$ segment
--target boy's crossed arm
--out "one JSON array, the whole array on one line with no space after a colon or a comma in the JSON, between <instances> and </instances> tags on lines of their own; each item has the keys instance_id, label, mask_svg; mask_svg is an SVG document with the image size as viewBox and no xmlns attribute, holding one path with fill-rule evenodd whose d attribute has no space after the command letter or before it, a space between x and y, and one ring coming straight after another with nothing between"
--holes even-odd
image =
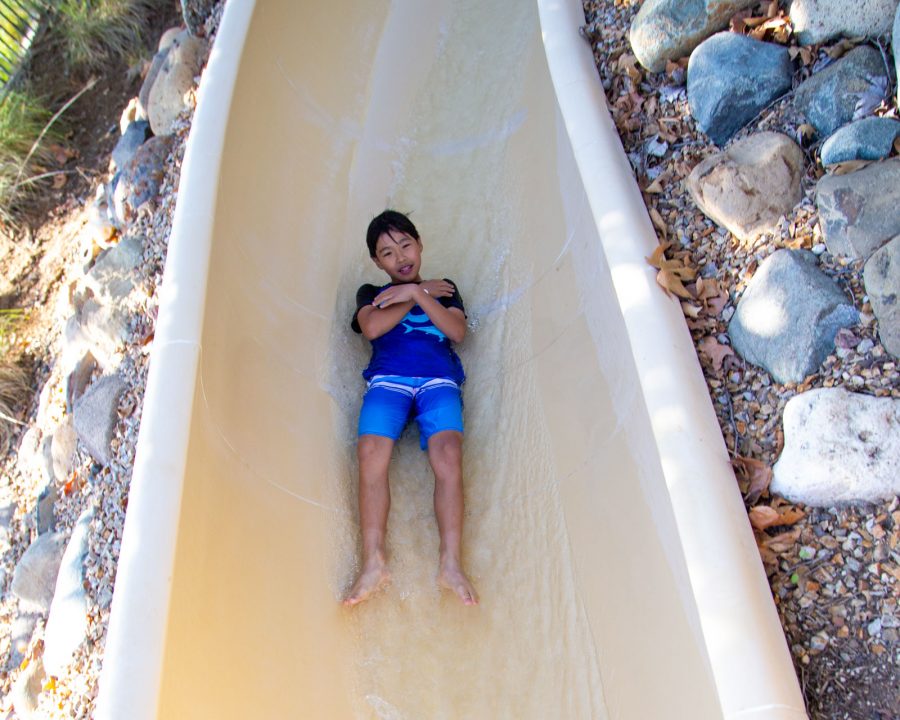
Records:
<instances>
[{"instance_id":1,"label":"boy's crossed arm","mask_svg":"<svg viewBox=\"0 0 900 720\"><path fill-rule=\"evenodd\" d=\"M435 298L452 296L455 290L452 284L444 280L430 280L419 283L409 283L391 286L375 297L372 304L359 310L357 320L364 336L370 341L388 332L400 322L414 305L418 304L431 320L433 324L453 342L458 343L464 339L466 332L466 322L464 313L457 308L446 308Z\"/></svg>"}]
</instances>

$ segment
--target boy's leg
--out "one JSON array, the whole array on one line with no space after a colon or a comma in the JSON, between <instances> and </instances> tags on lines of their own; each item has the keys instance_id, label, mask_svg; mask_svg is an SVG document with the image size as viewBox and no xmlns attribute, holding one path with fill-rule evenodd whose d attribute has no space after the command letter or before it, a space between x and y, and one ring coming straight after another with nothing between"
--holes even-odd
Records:
<instances>
[{"instance_id":1,"label":"boy's leg","mask_svg":"<svg viewBox=\"0 0 900 720\"><path fill-rule=\"evenodd\" d=\"M388 469L394 442L392 438L375 435L361 435L358 440L359 478L359 508L362 543L362 568L353 586L343 601L344 605L350 606L360 603L389 582L390 578L386 563L385 542L387 522L390 505L390 495Z\"/></svg>"},{"instance_id":2,"label":"boy's leg","mask_svg":"<svg viewBox=\"0 0 900 720\"><path fill-rule=\"evenodd\" d=\"M461 558L461 548L464 506L462 480L462 433L456 430L443 430L430 435L427 445L429 460L435 476L434 504L440 538L440 551L438 582L458 595L466 605L474 605L478 603L477 593L462 569Z\"/></svg>"}]
</instances>

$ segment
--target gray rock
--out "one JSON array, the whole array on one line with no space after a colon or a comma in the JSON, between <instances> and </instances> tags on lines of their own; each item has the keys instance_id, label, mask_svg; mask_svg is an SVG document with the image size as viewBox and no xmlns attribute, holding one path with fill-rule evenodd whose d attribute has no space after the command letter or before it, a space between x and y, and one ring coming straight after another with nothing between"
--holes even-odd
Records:
<instances>
[{"instance_id":1,"label":"gray rock","mask_svg":"<svg viewBox=\"0 0 900 720\"><path fill-rule=\"evenodd\" d=\"M67 415L63 421L53 433L51 443L51 468L54 481L58 484L63 484L68 480L75 468L76 462L76 451L77 439L72 422L71 417Z\"/></svg>"},{"instance_id":2,"label":"gray rock","mask_svg":"<svg viewBox=\"0 0 900 720\"><path fill-rule=\"evenodd\" d=\"M762 132L733 143L727 150L708 157L695 167L688 178L687 187L693 199L704 213L742 239L749 240L765 232L773 231L782 216L787 216L802 197L800 182L804 169L803 153L797 144L785 135L772 132Z\"/></svg>"},{"instance_id":3,"label":"gray rock","mask_svg":"<svg viewBox=\"0 0 900 720\"><path fill-rule=\"evenodd\" d=\"M193 35L200 37L205 35L204 23L217 4L217 0L181 0L182 13L185 24Z\"/></svg>"},{"instance_id":4,"label":"gray rock","mask_svg":"<svg viewBox=\"0 0 900 720\"><path fill-rule=\"evenodd\" d=\"M15 503L11 500L5 500L0 503L0 555L6 552L9 547L9 536L13 517L14 517L16 508Z\"/></svg>"},{"instance_id":5,"label":"gray rock","mask_svg":"<svg viewBox=\"0 0 900 720\"><path fill-rule=\"evenodd\" d=\"M881 117L869 117L849 124L839 129L826 140L822 146L820 156L823 165L828 166L850 161L859 160L875 161L888 157L892 151L894 139L900 134L900 121Z\"/></svg>"},{"instance_id":6,"label":"gray rock","mask_svg":"<svg viewBox=\"0 0 900 720\"><path fill-rule=\"evenodd\" d=\"M790 7L790 16L794 31L802 45L816 44L842 36L851 37L878 37L891 31L891 23L898 4L898 0L827 0L793 0Z\"/></svg>"},{"instance_id":7,"label":"gray rock","mask_svg":"<svg viewBox=\"0 0 900 720\"><path fill-rule=\"evenodd\" d=\"M117 364L115 360L128 337L129 329L129 320L125 310L117 306L102 305L92 297L85 301L81 310L70 318L65 329L64 340L67 346L72 346L66 349L74 355L76 350L83 353L89 350L103 367L110 368Z\"/></svg>"},{"instance_id":8,"label":"gray rock","mask_svg":"<svg viewBox=\"0 0 900 720\"><path fill-rule=\"evenodd\" d=\"M816 257L808 251L783 249L775 252L763 262L749 283L728 326L728 334L737 353L749 362L764 367L779 383L799 382L814 372L833 348L835 335L840 328L855 325L859 320L858 312L833 280L818 269Z\"/></svg>"},{"instance_id":9,"label":"gray rock","mask_svg":"<svg viewBox=\"0 0 900 720\"><path fill-rule=\"evenodd\" d=\"M876 501L900 494L900 414L900 399L875 397L849 392L841 388L818 388L790 398L783 413L785 443L783 452L775 465L771 490L792 500L815 506L831 506L840 502Z\"/></svg>"},{"instance_id":10,"label":"gray rock","mask_svg":"<svg viewBox=\"0 0 900 720\"><path fill-rule=\"evenodd\" d=\"M14 570L10 591L19 599L19 606L22 611L44 614L48 611L52 600L58 571L64 549L65 539L63 533L45 533L37 538L22 555Z\"/></svg>"},{"instance_id":11,"label":"gray rock","mask_svg":"<svg viewBox=\"0 0 900 720\"><path fill-rule=\"evenodd\" d=\"M195 86L194 77L199 74L207 56L207 43L185 31L177 36L167 51L148 95L147 112L154 135L161 136L173 133L175 122L186 106L184 95Z\"/></svg>"},{"instance_id":12,"label":"gray rock","mask_svg":"<svg viewBox=\"0 0 900 720\"><path fill-rule=\"evenodd\" d=\"M900 42L900 5L898 5L894 18L891 34L892 38L892 52L894 60L895 76L900 78L900 48L897 47ZM898 102L900 102L900 84L898 84Z\"/></svg>"},{"instance_id":13,"label":"gray rock","mask_svg":"<svg viewBox=\"0 0 900 720\"><path fill-rule=\"evenodd\" d=\"M96 360L90 351L86 351L75 363L74 366L67 376L66 385L66 411L70 414L73 412L75 403L82 395L90 382L93 372L97 369L98 365Z\"/></svg>"},{"instance_id":14,"label":"gray rock","mask_svg":"<svg viewBox=\"0 0 900 720\"><path fill-rule=\"evenodd\" d=\"M723 145L739 130L756 117L761 110L791 88L792 64L787 47L757 40L730 32L721 32L703 42L691 55L688 66L687 89L691 112L701 129L718 145Z\"/></svg>"},{"instance_id":15,"label":"gray rock","mask_svg":"<svg viewBox=\"0 0 900 720\"><path fill-rule=\"evenodd\" d=\"M55 483L48 483L39 492L35 510L36 527L39 534L43 534L49 531L53 528L55 521L55 505L57 498L57 491ZM47 445L49 451L49 442L45 445ZM47 438L48 442L53 439Z\"/></svg>"},{"instance_id":16,"label":"gray rock","mask_svg":"<svg viewBox=\"0 0 900 720\"><path fill-rule=\"evenodd\" d=\"M127 234L119 242L101 253L84 279L84 285L92 290L93 296L104 302L116 302L128 296L134 288L134 270L140 264L143 254L143 239L139 236Z\"/></svg>"},{"instance_id":17,"label":"gray rock","mask_svg":"<svg viewBox=\"0 0 900 720\"><path fill-rule=\"evenodd\" d=\"M76 434L93 458L102 465L107 465L111 457L110 445L118 419L117 408L118 402L125 389L125 384L118 375L109 375L101 378L93 384L75 406L73 420Z\"/></svg>"},{"instance_id":18,"label":"gray rock","mask_svg":"<svg viewBox=\"0 0 900 720\"><path fill-rule=\"evenodd\" d=\"M139 147L148 139L152 136L149 122L145 120L138 120L129 124L126 130L120 138L112 152L112 158L116 168L122 168L130 161Z\"/></svg>"},{"instance_id":19,"label":"gray rock","mask_svg":"<svg viewBox=\"0 0 900 720\"><path fill-rule=\"evenodd\" d=\"M153 137L140 146L131 160L113 179L112 188L113 207L115 219L120 225L129 223L144 203L156 200L165 172L165 162L172 145L172 137Z\"/></svg>"},{"instance_id":20,"label":"gray rock","mask_svg":"<svg viewBox=\"0 0 900 720\"><path fill-rule=\"evenodd\" d=\"M150 92L168 55L171 48L171 42L161 45L157 52L152 59L150 67L139 91L136 115L141 114L146 115L149 104L149 98ZM171 36L168 30L164 37ZM181 32L180 29L176 32Z\"/></svg>"},{"instance_id":21,"label":"gray rock","mask_svg":"<svg viewBox=\"0 0 900 720\"><path fill-rule=\"evenodd\" d=\"M634 18L629 33L629 40L635 56L642 65L655 73L665 69L666 61L688 56L694 48L713 34L727 27L731 17L737 12L753 5L753 0L646 0Z\"/></svg>"},{"instance_id":22,"label":"gray rock","mask_svg":"<svg viewBox=\"0 0 900 720\"><path fill-rule=\"evenodd\" d=\"M824 239L830 252L836 255L866 259L889 239L900 233L900 206L895 189L900 187L900 158L891 158L873 164L855 172L839 175L827 175L820 180L816 189L816 202Z\"/></svg>"},{"instance_id":23,"label":"gray rock","mask_svg":"<svg viewBox=\"0 0 900 720\"><path fill-rule=\"evenodd\" d=\"M46 627L44 641L44 665L50 675L61 676L70 662L75 651L87 636L88 625L87 621L88 601L84 585L84 575L83 562L88 550L90 524L93 517L93 510L89 508L79 517L63 556Z\"/></svg>"},{"instance_id":24,"label":"gray rock","mask_svg":"<svg viewBox=\"0 0 900 720\"><path fill-rule=\"evenodd\" d=\"M39 720L45 717L43 713L38 711L38 699L42 691L46 676L41 658L39 657L29 663L27 667L19 673L12 687L11 696L12 703L15 709L15 716L21 720Z\"/></svg>"},{"instance_id":25,"label":"gray rock","mask_svg":"<svg viewBox=\"0 0 900 720\"><path fill-rule=\"evenodd\" d=\"M873 312L878 321L878 335L885 349L894 356L900 358L900 236L896 236L874 253L865 264L863 276L865 288L871 304Z\"/></svg>"},{"instance_id":26,"label":"gray rock","mask_svg":"<svg viewBox=\"0 0 900 720\"><path fill-rule=\"evenodd\" d=\"M796 88L793 103L822 137L829 136L842 126L852 121L866 116L886 96L889 83L886 69L880 53L870 46L860 46L851 50L843 56L809 78Z\"/></svg>"}]
</instances>

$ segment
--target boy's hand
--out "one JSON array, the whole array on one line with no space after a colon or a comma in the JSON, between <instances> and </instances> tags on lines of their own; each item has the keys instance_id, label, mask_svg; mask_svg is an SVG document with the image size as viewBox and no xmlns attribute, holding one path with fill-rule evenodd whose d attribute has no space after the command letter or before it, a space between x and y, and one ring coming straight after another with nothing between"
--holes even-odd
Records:
<instances>
[{"instance_id":1,"label":"boy's hand","mask_svg":"<svg viewBox=\"0 0 900 720\"><path fill-rule=\"evenodd\" d=\"M394 304L412 301L416 302L416 293L419 292L419 285L415 283L408 283L389 287L377 295L372 302L374 306L382 309Z\"/></svg>"},{"instance_id":2,"label":"boy's hand","mask_svg":"<svg viewBox=\"0 0 900 720\"><path fill-rule=\"evenodd\" d=\"M435 298L444 297L451 297L454 293L454 287L452 283L442 279L434 279L424 281L418 285L430 295Z\"/></svg>"}]
</instances>

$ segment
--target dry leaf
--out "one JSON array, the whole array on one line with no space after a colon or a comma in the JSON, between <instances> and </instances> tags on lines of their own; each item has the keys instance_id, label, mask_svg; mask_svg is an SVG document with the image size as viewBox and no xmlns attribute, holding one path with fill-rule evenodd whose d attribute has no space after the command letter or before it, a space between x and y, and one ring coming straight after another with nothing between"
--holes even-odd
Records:
<instances>
[{"instance_id":1,"label":"dry leaf","mask_svg":"<svg viewBox=\"0 0 900 720\"><path fill-rule=\"evenodd\" d=\"M681 306L683 311L686 316L692 319L697 319L702 309L702 307L693 304L688 302L682 301Z\"/></svg>"},{"instance_id":2,"label":"dry leaf","mask_svg":"<svg viewBox=\"0 0 900 720\"><path fill-rule=\"evenodd\" d=\"M617 67L620 72L624 71L635 84L639 83L642 78L642 74L636 67L637 60L634 55L626 53L620 56L617 63Z\"/></svg>"},{"instance_id":3,"label":"dry leaf","mask_svg":"<svg viewBox=\"0 0 900 720\"><path fill-rule=\"evenodd\" d=\"M729 345L720 344L714 336L706 336L698 343L697 347L702 354L709 358L715 371L720 371L725 357L735 354L733 350Z\"/></svg>"},{"instance_id":4,"label":"dry leaf","mask_svg":"<svg viewBox=\"0 0 900 720\"><path fill-rule=\"evenodd\" d=\"M861 160L852 160L833 165L828 168L831 173L835 175L843 175L858 171L871 163L871 161Z\"/></svg>"},{"instance_id":5,"label":"dry leaf","mask_svg":"<svg viewBox=\"0 0 900 720\"><path fill-rule=\"evenodd\" d=\"M894 139L893 144L893 150L896 152L900 152L900 136L899 136Z\"/></svg>"},{"instance_id":6,"label":"dry leaf","mask_svg":"<svg viewBox=\"0 0 900 720\"><path fill-rule=\"evenodd\" d=\"M758 501L761 495L766 493L773 476L772 469L760 460L739 456L732 459L732 464L746 502L752 505Z\"/></svg>"},{"instance_id":7,"label":"dry leaf","mask_svg":"<svg viewBox=\"0 0 900 720\"><path fill-rule=\"evenodd\" d=\"M748 514L751 524L756 530L763 530L772 526L778 525L780 517L778 511L768 506L763 505L752 507Z\"/></svg>"},{"instance_id":8,"label":"dry leaf","mask_svg":"<svg viewBox=\"0 0 900 720\"><path fill-rule=\"evenodd\" d=\"M808 123L804 123L798 126L798 133L800 136L801 140L810 140L816 135L816 131L815 127Z\"/></svg>"},{"instance_id":9,"label":"dry leaf","mask_svg":"<svg viewBox=\"0 0 900 720\"><path fill-rule=\"evenodd\" d=\"M664 252L670 247L672 243L664 242L658 245L650 256L645 258L650 265L658 269L661 269L665 261Z\"/></svg>"},{"instance_id":10,"label":"dry leaf","mask_svg":"<svg viewBox=\"0 0 900 720\"><path fill-rule=\"evenodd\" d=\"M66 175L60 173L53 177L52 185L53 189L60 189L66 185L67 179Z\"/></svg>"},{"instance_id":11,"label":"dry leaf","mask_svg":"<svg viewBox=\"0 0 900 720\"><path fill-rule=\"evenodd\" d=\"M800 528L794 528L793 530L785 531L774 537L763 536L763 543L774 552L785 552L795 545L799 539L801 533Z\"/></svg>"},{"instance_id":12,"label":"dry leaf","mask_svg":"<svg viewBox=\"0 0 900 720\"><path fill-rule=\"evenodd\" d=\"M805 517L805 513L797 508L791 507L779 512L779 525L792 525Z\"/></svg>"},{"instance_id":13,"label":"dry leaf","mask_svg":"<svg viewBox=\"0 0 900 720\"><path fill-rule=\"evenodd\" d=\"M667 237L667 226L661 215L656 208L650 206L649 211L650 218L653 224L662 235L664 239Z\"/></svg>"},{"instance_id":14,"label":"dry leaf","mask_svg":"<svg viewBox=\"0 0 900 720\"><path fill-rule=\"evenodd\" d=\"M679 297L687 299L692 299L693 297L690 293L684 286L681 280L676 273L668 269L660 269L656 278L657 283L669 294L673 294Z\"/></svg>"},{"instance_id":15,"label":"dry leaf","mask_svg":"<svg viewBox=\"0 0 900 720\"><path fill-rule=\"evenodd\" d=\"M662 183L660 178L657 178L649 185L644 189L644 192L650 194L658 194L663 192L663 188Z\"/></svg>"}]
</instances>

